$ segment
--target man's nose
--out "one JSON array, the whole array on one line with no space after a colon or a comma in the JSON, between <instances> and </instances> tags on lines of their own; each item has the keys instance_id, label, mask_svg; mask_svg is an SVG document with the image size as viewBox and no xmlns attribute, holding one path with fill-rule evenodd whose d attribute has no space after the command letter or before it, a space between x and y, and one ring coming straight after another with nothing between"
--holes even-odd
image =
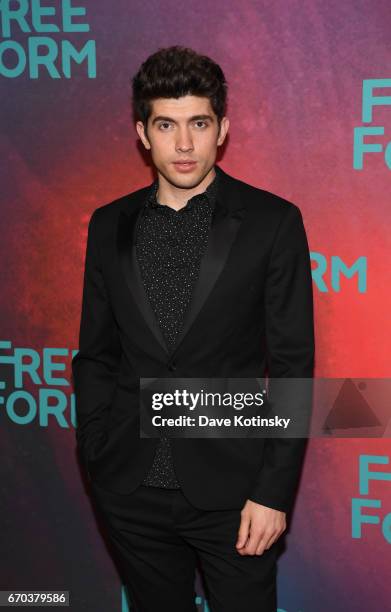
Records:
<instances>
[{"instance_id":1,"label":"man's nose","mask_svg":"<svg viewBox=\"0 0 391 612\"><path fill-rule=\"evenodd\" d=\"M192 140L191 135L188 130L182 130L178 132L178 134L176 144L176 149L179 151L188 151L193 149L193 144Z\"/></svg>"}]
</instances>

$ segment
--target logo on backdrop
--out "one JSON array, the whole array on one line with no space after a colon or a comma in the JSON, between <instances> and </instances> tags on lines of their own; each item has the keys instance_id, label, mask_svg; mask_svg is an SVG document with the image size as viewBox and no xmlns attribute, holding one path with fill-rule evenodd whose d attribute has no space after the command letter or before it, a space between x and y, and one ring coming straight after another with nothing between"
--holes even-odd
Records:
<instances>
[{"instance_id":1,"label":"logo on backdrop","mask_svg":"<svg viewBox=\"0 0 391 612\"><path fill-rule=\"evenodd\" d=\"M352 498L352 538L361 539L369 535L370 530L373 530L373 526L381 530L382 535L387 542L391 545L391 512L388 508L384 508L381 492L386 493L386 487L391 487L391 478L390 457L382 455L366 455L364 454L359 456L359 493L362 497L370 494L369 487L371 482L378 481L377 491L376 498L360 497L356 498ZM375 469L379 466L388 466L387 470Z\"/></svg>"},{"instance_id":2,"label":"logo on backdrop","mask_svg":"<svg viewBox=\"0 0 391 612\"><path fill-rule=\"evenodd\" d=\"M70 382L68 378L61 375L67 371L67 362L76 354L78 350L71 351L66 348L44 348L40 351L27 347L13 347L11 341L0 341L0 403L4 408L0 413L1 417L5 416L16 425L25 426L35 423L44 428L55 424L61 428L69 429L76 426L75 393L69 394Z\"/></svg>"},{"instance_id":3,"label":"logo on backdrop","mask_svg":"<svg viewBox=\"0 0 391 612\"><path fill-rule=\"evenodd\" d=\"M391 141L388 141L385 145L377 141L385 139L377 138L384 136L384 126L369 125L367 126L359 126L354 128L353 163L353 168L359 170L363 170L364 161L371 154L381 154L388 169L391 169ZM382 107L391 106L391 96L383 95L375 95L374 90L384 88L391 89L391 79L364 79L362 87L362 123L372 124L373 120L373 107L378 106ZM369 138L369 143L366 139Z\"/></svg>"},{"instance_id":4,"label":"logo on backdrop","mask_svg":"<svg viewBox=\"0 0 391 612\"><path fill-rule=\"evenodd\" d=\"M312 269L312 278L318 290L322 293L331 291L336 292L341 292L341 279L347 279L356 285L358 293L366 293L367 289L367 256L360 256L354 261L349 264L345 262L338 256L331 256L330 261L322 253L316 252L311 252L310 256L315 265ZM342 284L345 289L346 282L342 280Z\"/></svg>"},{"instance_id":5,"label":"logo on backdrop","mask_svg":"<svg viewBox=\"0 0 391 612\"><path fill-rule=\"evenodd\" d=\"M0 0L1 35L0 50L0 77L15 78L26 74L32 79L37 79L41 76L48 76L54 79L67 78L83 73L89 78L96 78L96 44L94 39L88 38L90 27L86 20L86 8L79 4L75 6L71 0L62 0L54 6L44 6L42 0Z\"/></svg>"}]
</instances>

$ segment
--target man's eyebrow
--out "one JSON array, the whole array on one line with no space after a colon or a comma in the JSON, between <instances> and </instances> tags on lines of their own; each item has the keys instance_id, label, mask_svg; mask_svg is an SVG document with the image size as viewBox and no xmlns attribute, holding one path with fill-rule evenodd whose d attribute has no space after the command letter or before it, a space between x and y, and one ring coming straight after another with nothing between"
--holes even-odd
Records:
<instances>
[{"instance_id":1,"label":"man's eyebrow","mask_svg":"<svg viewBox=\"0 0 391 612\"><path fill-rule=\"evenodd\" d=\"M188 121L205 120L209 119L209 120L213 121L213 117L211 115L205 114L200 114L198 115L194 115L190 117ZM174 123L178 123L173 118L166 116L158 115L153 119L152 124L152 125L156 123L158 121L169 121Z\"/></svg>"}]
</instances>

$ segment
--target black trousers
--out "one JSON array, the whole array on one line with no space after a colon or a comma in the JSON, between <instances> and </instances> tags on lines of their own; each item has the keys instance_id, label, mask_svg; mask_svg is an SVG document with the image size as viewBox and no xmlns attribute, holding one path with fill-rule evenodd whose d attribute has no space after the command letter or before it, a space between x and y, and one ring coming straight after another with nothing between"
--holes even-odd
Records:
<instances>
[{"instance_id":1,"label":"black trousers","mask_svg":"<svg viewBox=\"0 0 391 612\"><path fill-rule=\"evenodd\" d=\"M140 485L132 494L120 495L102 489L92 482L91 493L97 511L104 524L122 580L128 591L132 612L196 612L195 570L198 566L205 585L205 592L210 612L276 612L277 606L276 589L276 562L280 539L261 555L241 556L235 548L240 522L240 510L201 510L194 507L180 490L151 487Z\"/></svg>"}]
</instances>

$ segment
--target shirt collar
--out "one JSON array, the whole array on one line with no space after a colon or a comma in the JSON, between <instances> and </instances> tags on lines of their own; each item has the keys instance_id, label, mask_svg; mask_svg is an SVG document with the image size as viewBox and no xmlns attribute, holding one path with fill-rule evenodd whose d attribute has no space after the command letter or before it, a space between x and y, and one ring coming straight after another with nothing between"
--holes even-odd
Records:
<instances>
[{"instance_id":1,"label":"shirt collar","mask_svg":"<svg viewBox=\"0 0 391 612\"><path fill-rule=\"evenodd\" d=\"M152 184L147 196L145 203L145 208L152 209L157 209L162 212L169 211L176 213L192 209L195 203L202 202L205 206L205 199L213 211L214 210L219 180L219 173L215 170L216 173L214 178L205 191L190 198L184 207L178 211L168 206L158 202L156 197L159 184L157 179Z\"/></svg>"}]
</instances>

